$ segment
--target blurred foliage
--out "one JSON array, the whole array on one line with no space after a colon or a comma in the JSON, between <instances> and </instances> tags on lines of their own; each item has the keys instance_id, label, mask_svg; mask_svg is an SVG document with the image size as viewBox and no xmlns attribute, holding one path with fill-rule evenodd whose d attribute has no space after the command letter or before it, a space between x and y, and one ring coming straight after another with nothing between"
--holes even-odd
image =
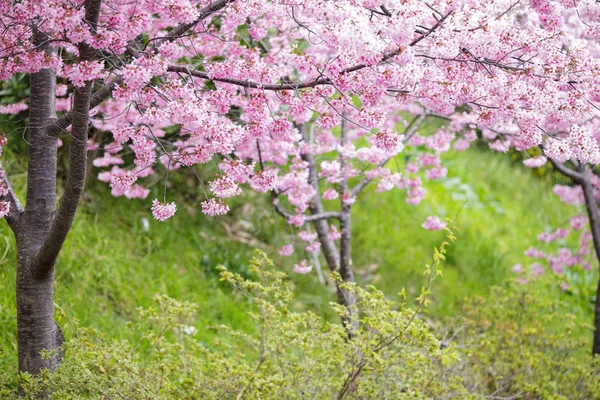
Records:
<instances>
[{"instance_id":1,"label":"blurred foliage","mask_svg":"<svg viewBox=\"0 0 600 400\"><path fill-rule=\"evenodd\" d=\"M9 114L0 114L0 132L7 132L8 145L7 148L18 154L26 154L27 150L27 144L25 140L26 129L28 122L28 111L26 110L15 115ZM29 83L28 76L24 74L18 74L13 76L9 80L0 81L0 106L22 102L29 97Z\"/></svg>"}]
</instances>

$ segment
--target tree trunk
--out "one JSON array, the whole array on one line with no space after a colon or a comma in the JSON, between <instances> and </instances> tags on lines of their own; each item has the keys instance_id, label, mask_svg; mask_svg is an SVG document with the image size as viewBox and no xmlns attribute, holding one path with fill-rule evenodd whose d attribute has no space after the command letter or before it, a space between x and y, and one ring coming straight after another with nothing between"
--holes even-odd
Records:
<instances>
[{"instance_id":1,"label":"tree trunk","mask_svg":"<svg viewBox=\"0 0 600 400\"><path fill-rule=\"evenodd\" d=\"M340 227L341 234L340 253L340 268L339 272L344 283L354 283L355 280L352 268L351 253L351 205L347 204L342 201ZM344 320L350 339L359 328L358 313L356 305L356 295L338 286L338 302L346 307L349 313L349 317Z\"/></svg>"},{"instance_id":2,"label":"tree trunk","mask_svg":"<svg viewBox=\"0 0 600 400\"><path fill-rule=\"evenodd\" d=\"M27 198L24 212L21 217L19 227L16 232L17 252L17 284L16 289L19 371L35 375L45 368L51 371L57 367L60 361L59 347L62 343L62 333L54 319L54 298L53 279L54 265L45 265L41 269L37 258L38 251L49 233L56 210L57 137L49 136L46 129L55 117L55 91L56 77L54 71L45 69L31 75L30 82L30 111ZM41 43L47 40L46 34L36 32L34 42ZM56 355L42 360L41 350L54 351ZM45 274L38 274L42 269Z\"/></svg>"},{"instance_id":3,"label":"tree trunk","mask_svg":"<svg viewBox=\"0 0 600 400\"><path fill-rule=\"evenodd\" d=\"M351 195L346 174L347 159L341 151L339 158L341 179L339 188L341 213L340 222L340 231L341 235L340 244L340 275L344 283L354 283L355 280L352 268L351 253L352 246L351 241L351 204L350 199ZM338 287L338 301L346 307L348 311L348 317L343 321L348 333L350 340L359 328L358 310L356 306L356 295L346 290ZM341 132L341 146L345 147L347 140L347 125L346 116L344 112L340 126Z\"/></svg>"},{"instance_id":4,"label":"tree trunk","mask_svg":"<svg viewBox=\"0 0 600 400\"><path fill-rule=\"evenodd\" d=\"M585 164L581 164L579 168L582 178L581 186L582 186L586 207L591 230L596 257L600 262L600 216L597 203L587 167ZM593 355L600 354L600 280L599 278L596 294L594 309L594 330L592 351Z\"/></svg>"},{"instance_id":5,"label":"tree trunk","mask_svg":"<svg viewBox=\"0 0 600 400\"><path fill-rule=\"evenodd\" d=\"M35 253L28 249L19 249L17 277L17 318L19 371L28 373L33 375L38 374L44 369L54 371L58 366L62 358L60 347L63 343L63 337L61 329L54 319L54 302L53 273L39 279L32 275L32 257ZM42 349L55 353L49 357L43 358L41 354Z\"/></svg>"}]
</instances>

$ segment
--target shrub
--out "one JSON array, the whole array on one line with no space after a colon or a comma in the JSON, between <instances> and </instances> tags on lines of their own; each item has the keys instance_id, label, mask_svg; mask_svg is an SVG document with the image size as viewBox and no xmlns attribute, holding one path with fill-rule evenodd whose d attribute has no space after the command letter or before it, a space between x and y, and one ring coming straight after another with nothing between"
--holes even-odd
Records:
<instances>
[{"instance_id":1,"label":"shrub","mask_svg":"<svg viewBox=\"0 0 600 400\"><path fill-rule=\"evenodd\" d=\"M556 280L546 277L524 285L512 281L503 287L493 287L488 298L475 297L467 301L463 317L454 322L452 332L464 354L456 372L465 378L465 384L470 390L492 398L544 399L600 399L600 357L593 358L589 352L592 326L580 324L583 319L591 320L590 315L578 316L577 312L589 312L589 310L579 310L563 299L570 294L558 290Z\"/></svg>"},{"instance_id":2,"label":"shrub","mask_svg":"<svg viewBox=\"0 0 600 400\"><path fill-rule=\"evenodd\" d=\"M195 305L156 295L154 308L139 310L137 319L130 326L140 337L138 342L116 341L90 329L76 329L76 335L64 345L65 356L61 367L53 373L44 373L35 377L23 374L19 379L26 398L34 398L41 393L49 393L53 399L274 399L296 399L355 398L366 399L448 398L457 393L465 393L460 378L449 373L448 367L458 358L452 347L443 349L431 329L405 303L393 304L373 287L362 288L337 282L357 295L360 327L350 337L341 322L327 322L312 312L295 312L290 309L292 298L291 284L284 273L275 271L271 261L261 252L251 263L250 271L257 280L250 280L222 268L221 279L231 284L236 293L247 297L255 310L249 315L258 327L255 334L236 331L223 326L213 327L221 332L220 339L208 346L194 339L195 328L191 324L195 310ZM330 304L341 318L349 318L347 309L337 304ZM5 386L3 394L7 396L11 393Z\"/></svg>"}]
</instances>

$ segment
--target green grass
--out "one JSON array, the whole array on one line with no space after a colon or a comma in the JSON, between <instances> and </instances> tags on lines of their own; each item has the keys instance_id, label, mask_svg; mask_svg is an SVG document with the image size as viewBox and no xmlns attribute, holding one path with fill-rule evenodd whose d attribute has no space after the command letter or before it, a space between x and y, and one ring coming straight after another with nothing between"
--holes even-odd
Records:
<instances>
[{"instance_id":1,"label":"green grass","mask_svg":"<svg viewBox=\"0 0 600 400\"><path fill-rule=\"evenodd\" d=\"M535 244L537 235L549 228L558 226L577 213L576 209L563 204L551 193L551 182L534 177L530 170L518 165L512 165L507 157L490 151L474 149L463 153L449 153L443 158L450 175L442 180L426 183L427 196L420 205L413 207L406 204L404 194L398 191L376 194L371 191L356 203L354 215L354 261L358 269L377 266L376 273L371 278L385 293L395 293L404 287L415 296L420 289L423 281L424 264L430 260L433 248L441 242L445 233L428 231L419 227L430 214L453 219L462 207L457 224L460 229L457 242L450 247L443 276L435 285L433 310L436 315L450 315L456 312L465 296L486 293L490 285L500 284L513 275L510 269L513 264L528 262L523 251Z\"/></svg>"},{"instance_id":2,"label":"green grass","mask_svg":"<svg viewBox=\"0 0 600 400\"><path fill-rule=\"evenodd\" d=\"M200 339L209 344L216 334L208 326L222 324L248 331L254 329L247 316L248 305L219 282L215 267L222 264L243 274L254 247L261 247L274 257L277 267L291 272L294 260L278 257L276 250L293 237L289 227L270 209L268 197L247 191L233 202L231 215L221 218L208 218L199 213L199 201L190 201L197 189L192 188L182 195L169 191L180 203L176 217L165 223L153 221L149 209L150 201L135 201L113 198L95 182L88 191L58 262L56 277L56 303L65 312L60 321L68 336L71 332L69 320L78 319L80 325L96 328L112 337L126 338L124 327L138 307L151 305L153 294L160 293L198 304L197 326ZM526 261L522 252L533 244L538 233L567 219L575 210L561 204L551 192L549 183L534 177L529 170L511 164L507 157L487 151L470 150L459 154L448 154L444 161L451 173L447 179L426 184L427 196L420 206L410 208L400 190L375 195L372 188L366 190L356 203L353 214L353 260L358 278L362 283L371 282L392 296L406 286L410 295L415 296L423 283L424 266L431 258L433 248L443 240L443 232L428 232L419 226L429 214L453 218L467 199L458 221L458 242L450 248L444 276L435 282L432 315L442 317L456 315L465 296L486 293L490 285L500 284L511 275L510 268L514 263ZM0 227L0 242L9 245L0 263L0 345L6 354L0 361L0 368L16 369L15 272L15 245L9 228L3 222ZM312 309L328 318L333 316L325 305L334 299L331 290L320 285L315 275L292 277L298 294L295 307ZM13 184L22 191L25 175L19 174ZM143 218L149 221L149 229L144 229ZM160 196L158 186L150 196ZM304 257L296 252L297 259Z\"/></svg>"}]
</instances>

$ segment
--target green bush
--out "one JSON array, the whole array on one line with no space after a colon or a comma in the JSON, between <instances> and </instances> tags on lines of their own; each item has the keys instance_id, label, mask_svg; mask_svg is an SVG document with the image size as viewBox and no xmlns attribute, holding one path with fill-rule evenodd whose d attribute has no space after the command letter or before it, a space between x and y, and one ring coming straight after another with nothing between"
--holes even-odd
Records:
<instances>
[{"instance_id":1,"label":"green bush","mask_svg":"<svg viewBox=\"0 0 600 400\"><path fill-rule=\"evenodd\" d=\"M353 285L345 285L346 289L356 294L360 326L350 339L342 323L330 323L311 312L292 312L289 307L292 297L291 284L284 273L275 271L271 261L261 252L251 263L250 271L258 280L249 280L222 267L221 279L231 284L236 294L246 296L252 306L250 316L257 326L257 334L252 335L221 326L212 328L220 331L219 339L208 347L195 339L191 324L195 311L194 305L164 296L155 296L156 307L140 309L136 321L128 327L141 335L138 342L116 341L90 329L75 329L76 335L64 345L65 356L61 367L53 373L44 373L39 376L20 375L21 384L26 400L48 392L52 399L320 399L330 398L367 399L448 398L450 393L465 393L460 378L449 374L449 367L458 357L452 347L443 349L433 332L417 314L403 304L393 304L374 288L363 289ZM331 304L340 317L348 318L348 310L337 304ZM6 397L15 392L5 387L0 393Z\"/></svg>"},{"instance_id":2,"label":"green bush","mask_svg":"<svg viewBox=\"0 0 600 400\"><path fill-rule=\"evenodd\" d=\"M580 311L564 300L568 293L561 293L553 277L544 277L524 285L512 281L504 287L493 287L488 298L474 297L466 302L464 316L455 322L451 333L464 351L461 362L456 365L459 374L465 378L465 384L470 390L492 398L547 399L600 399L600 357L591 357L591 342L593 327L581 324L582 317L575 315Z\"/></svg>"}]
</instances>

